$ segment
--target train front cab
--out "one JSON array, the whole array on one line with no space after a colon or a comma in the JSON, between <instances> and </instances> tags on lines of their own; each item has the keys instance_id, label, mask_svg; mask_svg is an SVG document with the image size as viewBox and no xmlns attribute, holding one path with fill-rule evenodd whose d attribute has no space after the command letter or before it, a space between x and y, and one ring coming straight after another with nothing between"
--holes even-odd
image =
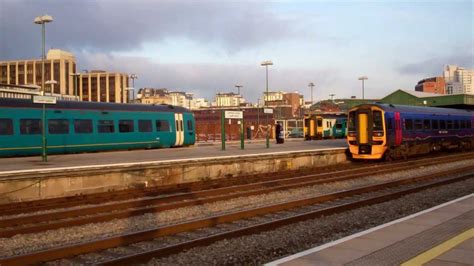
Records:
<instances>
[{"instance_id":1,"label":"train front cab","mask_svg":"<svg viewBox=\"0 0 474 266\"><path fill-rule=\"evenodd\" d=\"M348 134L347 139L350 151L354 159L381 159L387 149L386 145L387 141L387 133L385 129L385 113L383 109L375 105L364 105L352 109L349 111L348 124Z\"/></svg>"}]
</instances>

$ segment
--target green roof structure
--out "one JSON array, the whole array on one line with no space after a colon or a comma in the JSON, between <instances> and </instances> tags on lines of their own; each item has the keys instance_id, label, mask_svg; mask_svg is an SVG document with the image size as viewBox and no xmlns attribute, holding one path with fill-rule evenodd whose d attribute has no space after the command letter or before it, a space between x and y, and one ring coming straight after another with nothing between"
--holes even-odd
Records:
<instances>
[{"instance_id":1,"label":"green roof structure","mask_svg":"<svg viewBox=\"0 0 474 266\"><path fill-rule=\"evenodd\" d=\"M381 99L380 102L392 104L419 106L444 107L454 108L461 109L474 109L474 95L466 94L458 94L446 95L414 91L402 90L398 90Z\"/></svg>"}]
</instances>

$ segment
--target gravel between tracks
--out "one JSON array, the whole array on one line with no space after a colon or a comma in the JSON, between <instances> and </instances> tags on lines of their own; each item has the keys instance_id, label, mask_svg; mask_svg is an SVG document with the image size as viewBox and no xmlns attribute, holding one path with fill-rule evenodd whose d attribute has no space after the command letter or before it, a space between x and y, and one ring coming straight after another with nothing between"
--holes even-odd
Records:
<instances>
[{"instance_id":1,"label":"gravel between tracks","mask_svg":"<svg viewBox=\"0 0 474 266\"><path fill-rule=\"evenodd\" d=\"M209 246L194 248L184 252L164 258L151 260L147 265L259 265L336 240L341 238L376 226L423 210L474 192L474 178L437 188L430 189L391 201L317 219L310 220L282 227L276 230L266 232L256 235L246 236L217 242Z\"/></svg>"},{"instance_id":2,"label":"gravel between tracks","mask_svg":"<svg viewBox=\"0 0 474 266\"><path fill-rule=\"evenodd\" d=\"M18 235L10 238L4 238L0 239L0 257L6 257L54 247L88 241L99 238L121 234L125 232L132 232L154 228L158 226L166 225L204 217L214 214L224 213L239 210L291 200L328 193L370 184L414 176L437 172L444 170L467 166L474 164L474 160L466 160L459 162L426 167L422 167L407 171L374 176L353 180L288 190L261 195L240 198L224 201L166 211L157 214L151 213L126 219L119 219L108 222L92 224L43 232L35 234Z\"/></svg>"}]
</instances>

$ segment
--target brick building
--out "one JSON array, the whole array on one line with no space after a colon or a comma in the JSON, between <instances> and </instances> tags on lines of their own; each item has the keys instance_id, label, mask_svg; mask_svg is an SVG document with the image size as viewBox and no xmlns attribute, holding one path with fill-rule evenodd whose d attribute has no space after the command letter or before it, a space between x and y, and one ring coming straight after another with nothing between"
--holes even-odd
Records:
<instances>
[{"instance_id":1,"label":"brick building","mask_svg":"<svg viewBox=\"0 0 474 266\"><path fill-rule=\"evenodd\" d=\"M446 94L445 90L446 86L445 79L442 77L434 77L430 78L424 79L418 82L418 83L415 87L415 91L430 93L442 94Z\"/></svg>"}]
</instances>

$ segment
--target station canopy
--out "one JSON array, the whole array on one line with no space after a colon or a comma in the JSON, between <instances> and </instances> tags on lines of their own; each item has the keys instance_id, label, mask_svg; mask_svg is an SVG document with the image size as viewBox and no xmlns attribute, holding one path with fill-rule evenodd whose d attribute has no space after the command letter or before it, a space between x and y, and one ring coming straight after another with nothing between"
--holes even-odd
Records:
<instances>
[{"instance_id":1,"label":"station canopy","mask_svg":"<svg viewBox=\"0 0 474 266\"><path fill-rule=\"evenodd\" d=\"M381 99L380 102L392 104L420 106L443 107L450 108L463 109L467 109L474 110L474 95L466 94L455 94L447 95L430 93L414 91L404 90L398 90Z\"/></svg>"}]
</instances>

